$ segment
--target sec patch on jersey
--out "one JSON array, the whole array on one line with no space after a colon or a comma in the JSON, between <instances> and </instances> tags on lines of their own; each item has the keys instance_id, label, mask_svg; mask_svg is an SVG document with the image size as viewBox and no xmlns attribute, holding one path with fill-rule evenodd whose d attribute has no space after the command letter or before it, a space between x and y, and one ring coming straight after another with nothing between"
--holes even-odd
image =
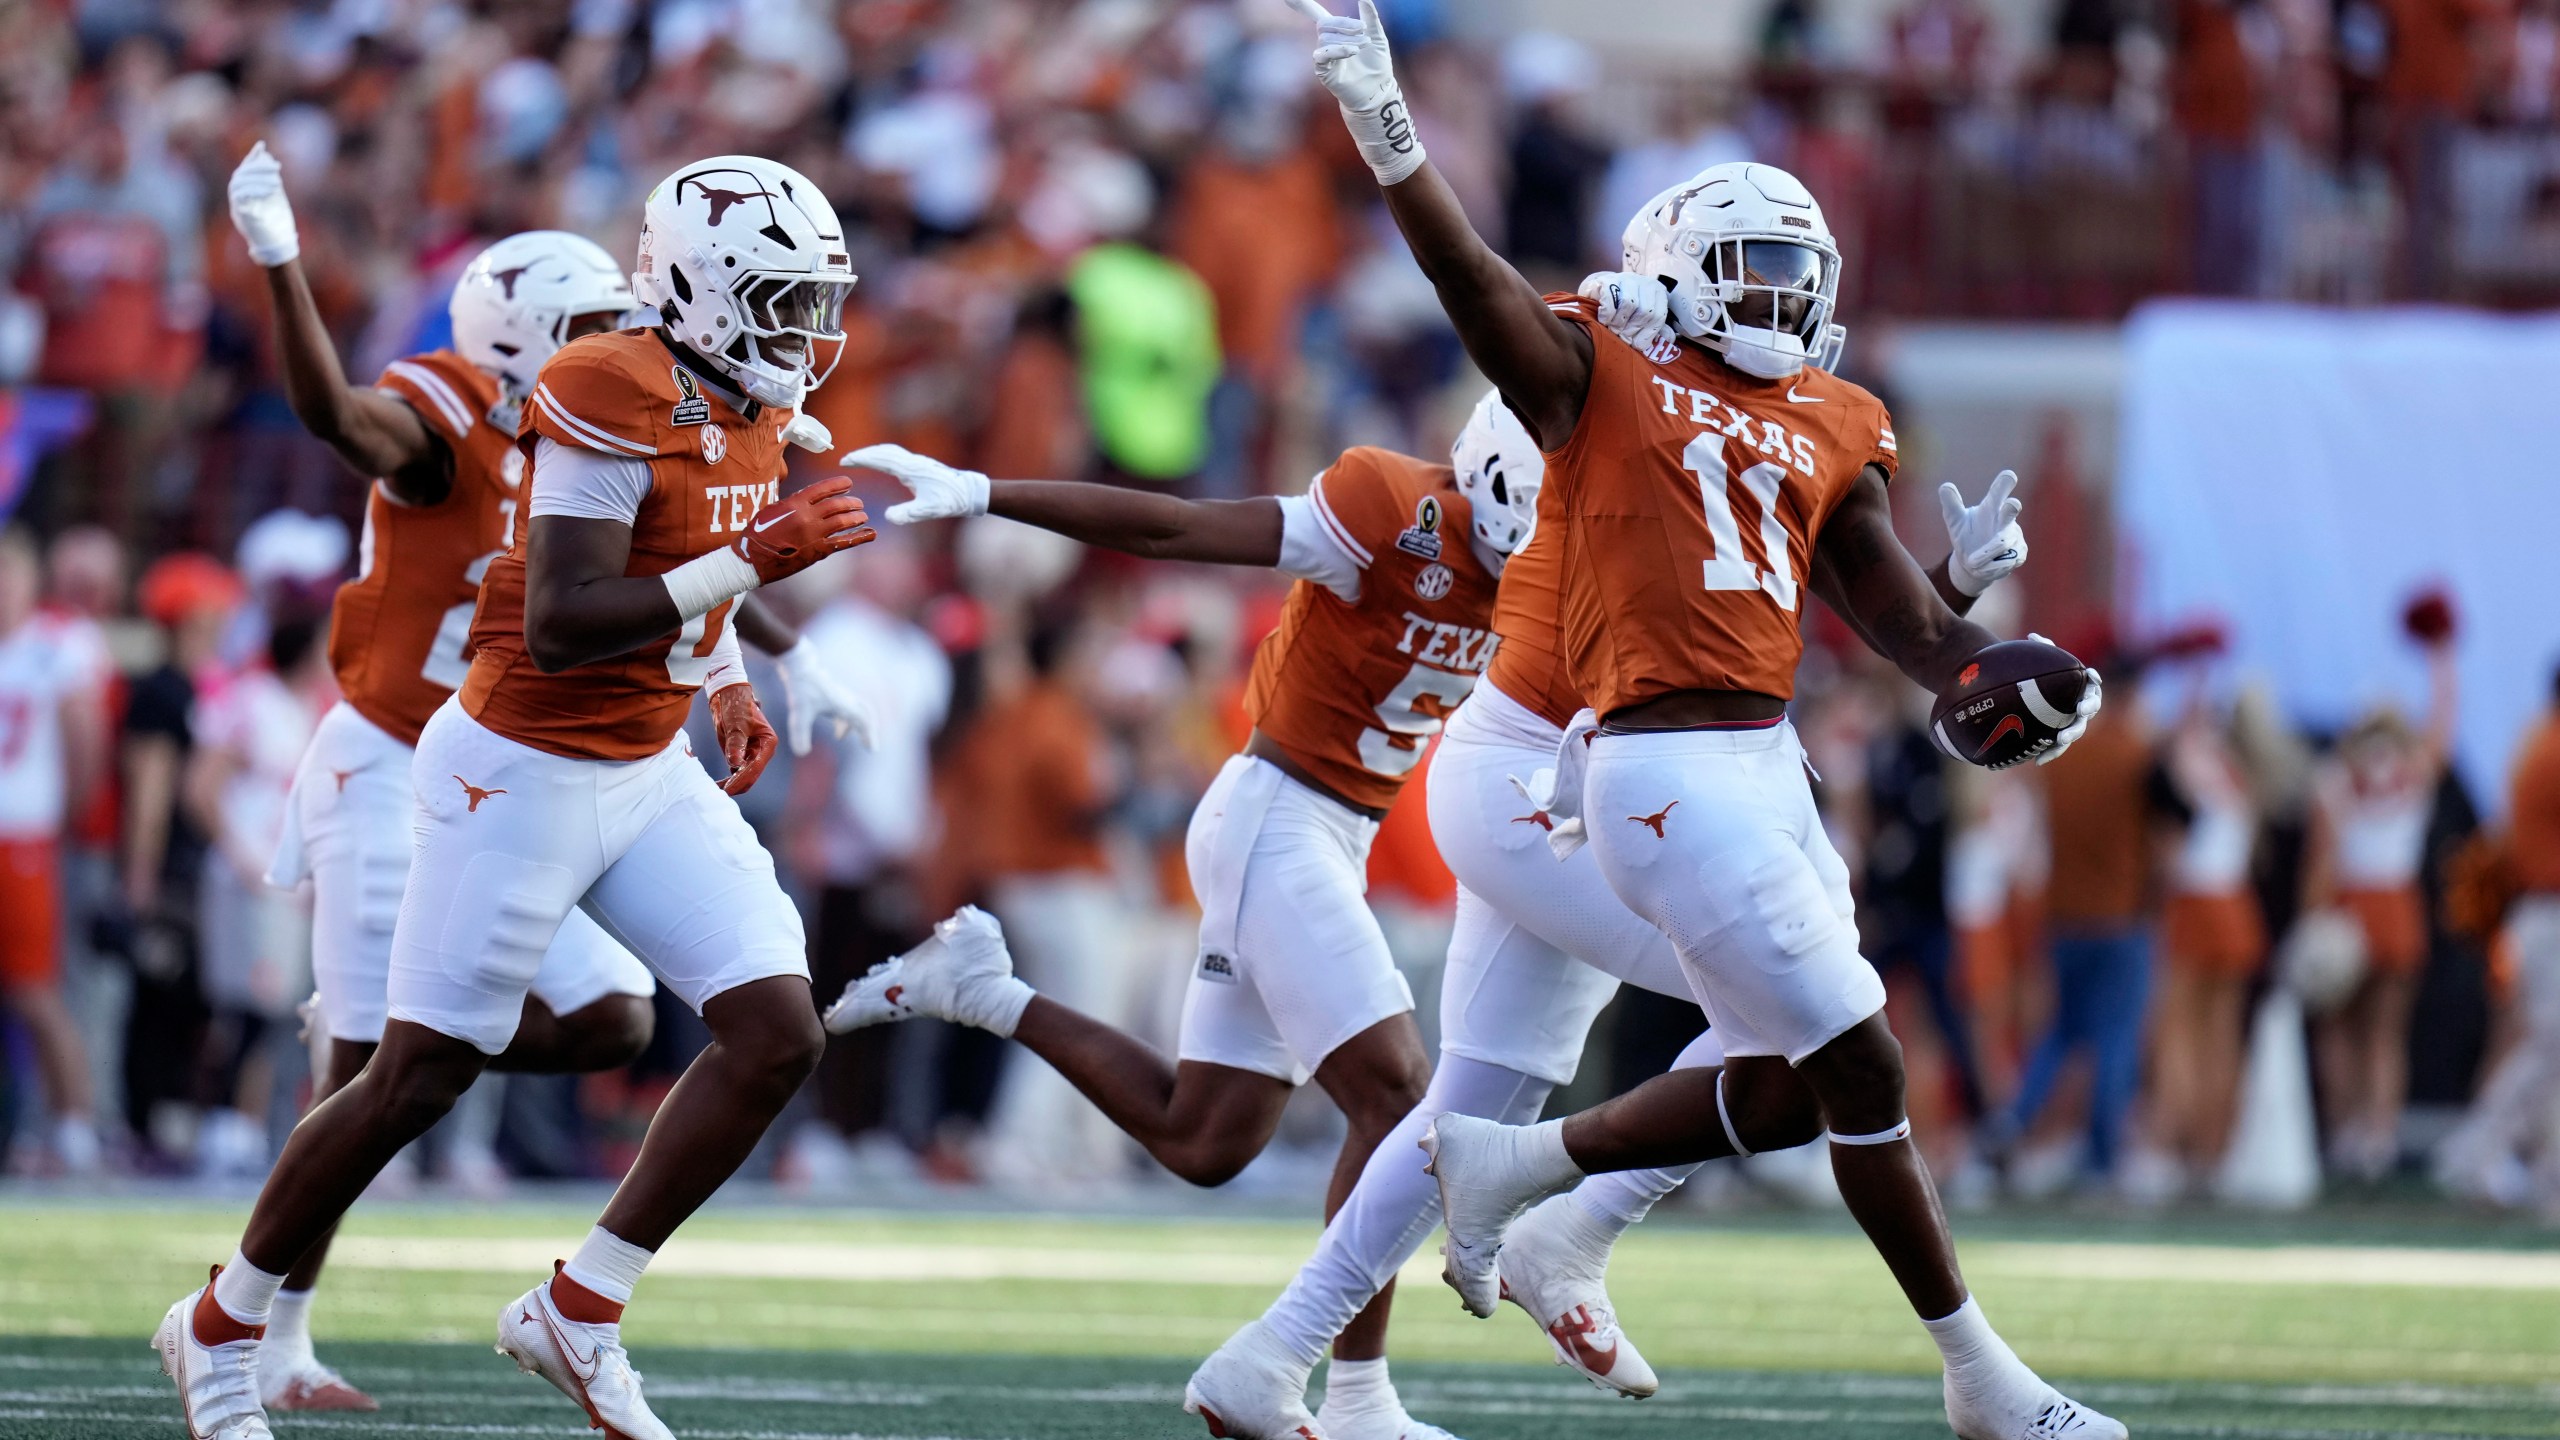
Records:
<instances>
[{"instance_id":1,"label":"sec patch on jersey","mask_svg":"<svg viewBox=\"0 0 2560 1440\"><path fill-rule=\"evenodd\" d=\"M2060 731L2069 726L2090 679L2086 667L2072 654L2040 639L2000 642L1974 655L1933 709L1931 733L1939 748L1951 757L1990 769L2002 769L2034 758L2052 747Z\"/></svg>"}]
</instances>

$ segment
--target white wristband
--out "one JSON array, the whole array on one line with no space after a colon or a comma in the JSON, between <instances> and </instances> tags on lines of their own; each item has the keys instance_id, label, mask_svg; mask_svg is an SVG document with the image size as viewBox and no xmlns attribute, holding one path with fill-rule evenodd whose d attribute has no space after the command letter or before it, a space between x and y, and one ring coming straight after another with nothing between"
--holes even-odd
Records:
<instances>
[{"instance_id":1,"label":"white wristband","mask_svg":"<svg viewBox=\"0 0 2560 1440\"><path fill-rule=\"evenodd\" d=\"M705 614L723 602L757 588L760 582L754 567L730 546L722 546L663 573L660 577L681 618L686 623Z\"/></svg>"},{"instance_id":2,"label":"white wristband","mask_svg":"<svg viewBox=\"0 0 2560 1440\"><path fill-rule=\"evenodd\" d=\"M1390 90L1383 104L1370 111L1342 110L1344 122L1381 187L1400 183L1418 169L1426 157L1413 124L1412 115L1397 87Z\"/></svg>"}]
</instances>

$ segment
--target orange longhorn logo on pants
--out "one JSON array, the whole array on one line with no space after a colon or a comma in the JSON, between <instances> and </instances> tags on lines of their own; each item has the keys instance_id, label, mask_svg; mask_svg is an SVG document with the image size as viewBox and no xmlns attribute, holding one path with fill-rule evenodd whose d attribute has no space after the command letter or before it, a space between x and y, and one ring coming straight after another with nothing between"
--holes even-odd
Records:
<instances>
[{"instance_id":1,"label":"orange longhorn logo on pants","mask_svg":"<svg viewBox=\"0 0 2560 1440\"><path fill-rule=\"evenodd\" d=\"M475 813L483 801L493 796L509 793L504 789L484 789L475 786L458 775L451 776L462 786L467 798L467 813Z\"/></svg>"},{"instance_id":2,"label":"orange longhorn logo on pants","mask_svg":"<svg viewBox=\"0 0 2560 1440\"><path fill-rule=\"evenodd\" d=\"M1653 814L1627 817L1630 822L1648 826L1658 839L1666 838L1664 828L1669 812L1680 802L1675 799Z\"/></svg>"}]
</instances>

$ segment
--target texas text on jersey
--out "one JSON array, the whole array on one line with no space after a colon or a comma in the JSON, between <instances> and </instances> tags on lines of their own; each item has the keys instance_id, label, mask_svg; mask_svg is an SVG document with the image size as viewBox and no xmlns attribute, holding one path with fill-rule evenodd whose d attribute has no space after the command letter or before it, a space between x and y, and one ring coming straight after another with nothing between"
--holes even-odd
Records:
<instances>
[{"instance_id":1,"label":"texas text on jersey","mask_svg":"<svg viewBox=\"0 0 2560 1440\"><path fill-rule=\"evenodd\" d=\"M1362 568L1360 595L1356 604L1309 580L1295 582L1277 627L1257 651L1245 703L1256 728L1324 787L1354 805L1378 810L1390 805L1448 715L1470 691L1497 647L1489 623L1498 579L1473 552L1468 508L1449 467L1366 446L1347 451L1317 480L1308 497L1325 532Z\"/></svg>"},{"instance_id":2,"label":"texas text on jersey","mask_svg":"<svg viewBox=\"0 0 2560 1440\"><path fill-rule=\"evenodd\" d=\"M729 396L688 369L656 331L641 328L571 341L545 365L526 409L519 449L531 461L542 440L648 466L648 488L634 521L626 575L654 577L736 539L761 507L778 498L788 414ZM713 654L737 601L725 601L668 636L618 656L547 675L532 662L522 636L530 505L517 513L511 549L490 565L471 632L472 664L461 695L465 710L492 731L553 754L607 760L645 759L665 746L684 722L694 691L712 678ZM527 494L542 482L537 461L527 465Z\"/></svg>"},{"instance_id":3,"label":"texas text on jersey","mask_svg":"<svg viewBox=\"0 0 2560 1440\"><path fill-rule=\"evenodd\" d=\"M1553 309L1593 331L1593 377L1575 431L1547 457L1546 492L1563 518L1563 648L1584 701L1602 714L1681 690L1745 691L1791 699L1802 642L1800 624L1813 544L1825 518L1870 463L1892 476L1898 464L1891 422L1880 401L1856 386L1809 366L1790 378L1766 381L1746 374L1693 345L1662 365L1602 332L1588 299L1549 296Z\"/></svg>"},{"instance_id":4,"label":"texas text on jersey","mask_svg":"<svg viewBox=\"0 0 2560 1440\"><path fill-rule=\"evenodd\" d=\"M511 429L503 429L490 418L500 399L498 381L452 350L436 350L393 361L376 386L405 400L451 456L451 486L445 497L432 505L405 504L378 482L369 491L356 575L336 595L330 623L330 662L346 701L359 715L406 745L414 745L427 718L462 681L468 668L466 642L483 572L507 546L525 468Z\"/></svg>"}]
</instances>

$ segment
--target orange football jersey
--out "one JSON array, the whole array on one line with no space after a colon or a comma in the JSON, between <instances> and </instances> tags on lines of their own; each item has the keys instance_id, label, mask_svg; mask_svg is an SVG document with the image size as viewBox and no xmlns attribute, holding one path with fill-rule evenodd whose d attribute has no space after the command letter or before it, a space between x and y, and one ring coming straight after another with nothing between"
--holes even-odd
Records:
<instances>
[{"instance_id":1,"label":"orange football jersey","mask_svg":"<svg viewBox=\"0 0 2560 1440\"><path fill-rule=\"evenodd\" d=\"M1318 521L1361 567L1360 600L1350 604L1322 585L1301 579L1289 591L1278 626L1258 648L1244 700L1253 725L1312 776L1354 805L1388 808L1449 714L1469 692L1497 648L1490 622L1497 579L1477 561L1470 542L1470 511L1448 467L1365 446L1346 451L1309 491Z\"/></svg>"},{"instance_id":2,"label":"orange football jersey","mask_svg":"<svg viewBox=\"0 0 2560 1440\"><path fill-rule=\"evenodd\" d=\"M1543 487L1538 498L1536 523L1527 542L1506 561L1490 626L1500 639L1486 678L1504 694L1561 730L1583 705L1565 656L1562 623L1564 558L1567 522L1561 513L1562 497L1553 487Z\"/></svg>"},{"instance_id":3,"label":"orange football jersey","mask_svg":"<svg viewBox=\"0 0 2560 1440\"><path fill-rule=\"evenodd\" d=\"M1678 690L1730 690L1792 698L1814 538L1869 463L1891 476L1898 466L1891 422L1881 403L1860 388L1814 368L1774 382L1747 375L1694 344L1659 364L1599 326L1586 299L1549 296L1555 310L1591 331L1595 369L1575 431L1548 455L1541 514L1563 522L1563 647L1577 692L1602 715Z\"/></svg>"},{"instance_id":4,"label":"orange football jersey","mask_svg":"<svg viewBox=\"0 0 2560 1440\"><path fill-rule=\"evenodd\" d=\"M434 506L403 503L378 482L368 493L357 574L337 591L330 621L330 661L343 696L359 715L412 746L430 714L460 685L468 667L466 643L483 571L506 548L525 466L511 425L492 418L500 399L498 382L448 349L392 361L376 386L405 400L452 455L451 490Z\"/></svg>"},{"instance_id":5,"label":"orange football jersey","mask_svg":"<svg viewBox=\"0 0 2560 1440\"><path fill-rule=\"evenodd\" d=\"M778 498L788 414L747 401L742 411L685 368L655 330L639 329L581 338L563 347L543 366L525 411L519 448L531 460L538 438L648 464L651 483L634 524L626 575L653 577L736 539L761 507ZM466 710L490 729L535 748L567 756L621 761L645 758L662 750L682 725L736 601L726 601L673 633L624 654L546 675L531 661L522 637L530 505L517 515L511 549L490 565L471 633L473 661L461 694ZM540 484L539 465L527 464L527 495Z\"/></svg>"}]
</instances>

